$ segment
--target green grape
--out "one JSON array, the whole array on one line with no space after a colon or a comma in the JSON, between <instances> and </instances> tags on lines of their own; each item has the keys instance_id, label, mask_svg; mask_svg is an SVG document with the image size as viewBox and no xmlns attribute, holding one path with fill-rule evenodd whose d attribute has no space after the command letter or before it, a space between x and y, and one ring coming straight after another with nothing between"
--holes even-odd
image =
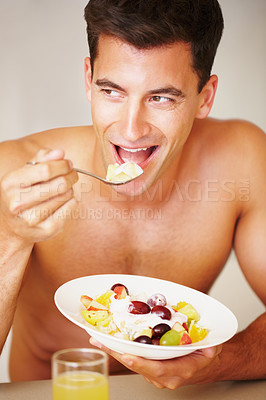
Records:
<instances>
[{"instance_id":1,"label":"green grape","mask_svg":"<svg viewBox=\"0 0 266 400\"><path fill-rule=\"evenodd\" d=\"M180 333L174 330L168 330L160 339L160 345L171 346L179 345L179 344L181 337Z\"/></svg>"}]
</instances>

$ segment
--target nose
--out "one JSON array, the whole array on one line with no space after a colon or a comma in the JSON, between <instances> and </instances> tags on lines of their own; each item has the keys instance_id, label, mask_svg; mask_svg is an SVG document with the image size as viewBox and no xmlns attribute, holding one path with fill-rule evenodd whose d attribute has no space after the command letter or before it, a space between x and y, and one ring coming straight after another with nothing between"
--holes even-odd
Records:
<instances>
[{"instance_id":1,"label":"nose","mask_svg":"<svg viewBox=\"0 0 266 400\"><path fill-rule=\"evenodd\" d=\"M120 126L121 130L120 131L124 138L129 141L136 141L146 135L150 132L150 126L147 120L147 111L143 103L137 99L128 99L121 111Z\"/></svg>"}]
</instances>

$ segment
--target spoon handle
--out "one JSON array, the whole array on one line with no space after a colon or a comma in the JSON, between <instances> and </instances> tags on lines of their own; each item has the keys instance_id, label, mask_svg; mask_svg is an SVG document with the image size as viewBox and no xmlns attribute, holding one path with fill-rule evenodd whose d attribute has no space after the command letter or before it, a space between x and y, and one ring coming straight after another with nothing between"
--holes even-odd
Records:
<instances>
[{"instance_id":1,"label":"spoon handle","mask_svg":"<svg viewBox=\"0 0 266 400\"><path fill-rule=\"evenodd\" d=\"M126 183L132 180L137 179L135 178L131 179L127 181L121 182L113 182L103 178L90 172L77 168L73 168L76 172L91 176L92 177L101 181L106 184L113 185L121 185ZM29 161L25 164L32 165L36 165L40 163L41 162L35 161Z\"/></svg>"}]
</instances>

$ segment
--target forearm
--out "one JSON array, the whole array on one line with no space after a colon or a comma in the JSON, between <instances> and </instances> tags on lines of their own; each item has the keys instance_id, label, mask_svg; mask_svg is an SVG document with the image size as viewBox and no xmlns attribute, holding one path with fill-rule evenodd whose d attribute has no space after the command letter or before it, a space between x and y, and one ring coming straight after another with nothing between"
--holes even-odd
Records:
<instances>
[{"instance_id":1,"label":"forearm","mask_svg":"<svg viewBox=\"0 0 266 400\"><path fill-rule=\"evenodd\" d=\"M223 345L222 351L210 369L210 373L209 377L212 381L229 380L266 379L266 364L265 360L266 356L266 313L264 313L245 329L237 334L229 341Z\"/></svg>"},{"instance_id":2,"label":"forearm","mask_svg":"<svg viewBox=\"0 0 266 400\"><path fill-rule=\"evenodd\" d=\"M76 207L73 186L78 181L78 175L72 168L72 163L65 159L63 150L40 149L33 159L37 164L31 167L24 165L19 169L3 174L0 184L0 309L0 350L3 345L12 323L19 293L30 255L34 244L51 238L62 230L72 208Z\"/></svg>"},{"instance_id":3,"label":"forearm","mask_svg":"<svg viewBox=\"0 0 266 400\"><path fill-rule=\"evenodd\" d=\"M32 245L22 245L18 240L14 240L1 238L0 243L0 322L1 320L0 328L0 352L1 352L7 336L12 324L13 319L16 307L17 299L21 286L26 267L32 250Z\"/></svg>"}]
</instances>

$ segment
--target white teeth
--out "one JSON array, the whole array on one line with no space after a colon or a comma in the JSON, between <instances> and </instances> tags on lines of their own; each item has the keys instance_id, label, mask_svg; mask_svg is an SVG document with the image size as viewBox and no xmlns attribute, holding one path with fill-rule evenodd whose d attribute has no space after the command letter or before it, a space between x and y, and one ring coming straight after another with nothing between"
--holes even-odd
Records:
<instances>
[{"instance_id":1,"label":"white teeth","mask_svg":"<svg viewBox=\"0 0 266 400\"><path fill-rule=\"evenodd\" d=\"M134 153L136 152L143 151L147 150L147 148L143 148L131 149L121 147L123 150Z\"/></svg>"}]
</instances>

